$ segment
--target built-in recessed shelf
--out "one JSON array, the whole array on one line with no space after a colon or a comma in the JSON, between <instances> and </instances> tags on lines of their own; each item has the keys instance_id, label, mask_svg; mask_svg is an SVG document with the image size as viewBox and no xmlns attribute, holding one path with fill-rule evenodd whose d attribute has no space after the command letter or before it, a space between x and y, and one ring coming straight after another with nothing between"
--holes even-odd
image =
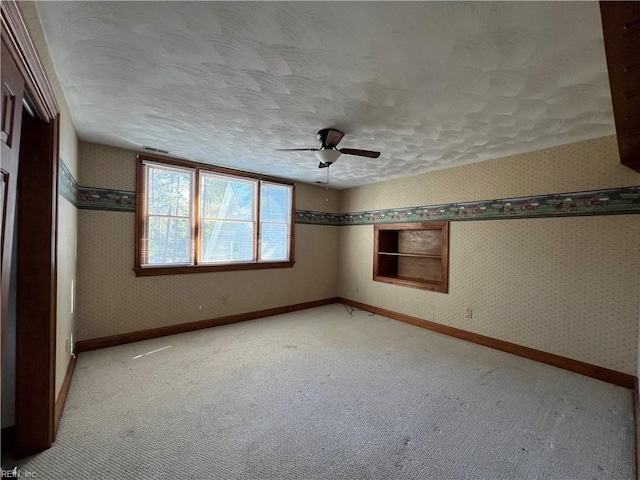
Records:
<instances>
[{"instance_id":1,"label":"built-in recessed shelf","mask_svg":"<svg viewBox=\"0 0 640 480\"><path fill-rule=\"evenodd\" d=\"M390 252L377 252L381 255L400 256L412 257L433 258L441 258L441 255L433 254L422 254L410 253Z\"/></svg>"},{"instance_id":2,"label":"built-in recessed shelf","mask_svg":"<svg viewBox=\"0 0 640 480\"><path fill-rule=\"evenodd\" d=\"M448 222L429 222L427 223L383 224L374 226L374 269L373 280L378 281L444 293L448 293Z\"/></svg>"}]
</instances>

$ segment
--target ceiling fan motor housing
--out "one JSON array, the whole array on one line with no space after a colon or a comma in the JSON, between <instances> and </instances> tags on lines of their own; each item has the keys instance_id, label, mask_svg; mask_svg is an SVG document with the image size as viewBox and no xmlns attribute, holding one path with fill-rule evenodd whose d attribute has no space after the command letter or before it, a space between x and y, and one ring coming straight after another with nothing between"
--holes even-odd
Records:
<instances>
[{"instance_id":1,"label":"ceiling fan motor housing","mask_svg":"<svg viewBox=\"0 0 640 480\"><path fill-rule=\"evenodd\" d=\"M335 148L340 141L343 137L344 133L334 129L327 128L318 130L317 137L321 144L322 148L328 148L330 149Z\"/></svg>"}]
</instances>

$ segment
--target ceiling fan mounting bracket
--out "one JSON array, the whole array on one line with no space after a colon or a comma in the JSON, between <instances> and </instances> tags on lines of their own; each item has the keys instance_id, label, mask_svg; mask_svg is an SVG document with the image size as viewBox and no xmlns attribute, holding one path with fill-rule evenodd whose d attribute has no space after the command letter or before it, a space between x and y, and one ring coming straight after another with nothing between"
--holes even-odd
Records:
<instances>
[{"instance_id":1,"label":"ceiling fan mounting bracket","mask_svg":"<svg viewBox=\"0 0 640 480\"><path fill-rule=\"evenodd\" d=\"M326 128L318 131L317 138L321 144L321 148L330 148L334 149L340 141L344 136L345 134L338 130L330 128Z\"/></svg>"}]
</instances>

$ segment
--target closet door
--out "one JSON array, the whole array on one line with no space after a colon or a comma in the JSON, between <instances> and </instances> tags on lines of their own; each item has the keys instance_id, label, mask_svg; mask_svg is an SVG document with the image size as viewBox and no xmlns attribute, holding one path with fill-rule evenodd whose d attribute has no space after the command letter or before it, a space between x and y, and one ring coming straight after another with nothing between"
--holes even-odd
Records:
<instances>
[{"instance_id":1,"label":"closet door","mask_svg":"<svg viewBox=\"0 0 640 480\"><path fill-rule=\"evenodd\" d=\"M1 307L2 329L2 352L5 352L5 336L7 327L9 294L14 232L16 204L16 195L22 115L23 108L22 103L24 91L24 81L3 40L1 50L1 154L0 173L0 214L2 222L0 242L1 246ZM16 315L12 315L14 323Z\"/></svg>"}]
</instances>

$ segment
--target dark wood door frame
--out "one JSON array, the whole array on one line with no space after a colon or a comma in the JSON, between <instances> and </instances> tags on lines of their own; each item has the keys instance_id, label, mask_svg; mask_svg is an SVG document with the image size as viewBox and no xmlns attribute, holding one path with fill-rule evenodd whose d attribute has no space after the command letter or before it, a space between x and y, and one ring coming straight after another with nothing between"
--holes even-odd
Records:
<instances>
[{"instance_id":1,"label":"dark wood door frame","mask_svg":"<svg viewBox=\"0 0 640 480\"><path fill-rule=\"evenodd\" d=\"M36 107L38 118L23 115L17 196L17 256L16 359L16 407L15 430L16 452L20 457L50 448L55 436L55 362L56 340L57 272L57 184L59 137L59 110L52 90L15 0L3 0L1 4L2 38L25 81L25 90Z\"/></svg>"},{"instance_id":2,"label":"dark wood door frame","mask_svg":"<svg viewBox=\"0 0 640 480\"><path fill-rule=\"evenodd\" d=\"M16 357L16 450L21 456L39 452L51 446L55 435L55 369L57 290L57 163L50 154L57 151L57 119L48 123L28 115L23 115L18 186L17 213L17 248Z\"/></svg>"},{"instance_id":3,"label":"dark wood door frame","mask_svg":"<svg viewBox=\"0 0 640 480\"><path fill-rule=\"evenodd\" d=\"M25 90L29 92L41 119L47 122L56 118L60 112L53 91L21 14L17 2L13 0L3 0L0 6L1 28L1 34L25 81Z\"/></svg>"}]
</instances>

